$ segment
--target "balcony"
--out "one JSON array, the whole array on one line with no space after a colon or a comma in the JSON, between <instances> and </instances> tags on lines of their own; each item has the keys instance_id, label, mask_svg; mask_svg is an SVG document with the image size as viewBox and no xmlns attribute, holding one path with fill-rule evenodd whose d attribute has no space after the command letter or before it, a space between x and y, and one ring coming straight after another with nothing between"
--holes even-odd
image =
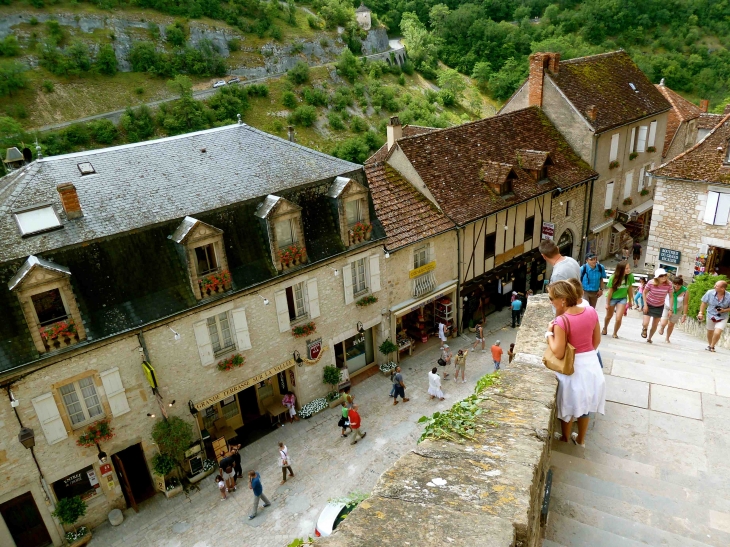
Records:
<instances>
[{"instance_id":1,"label":"balcony","mask_svg":"<svg viewBox=\"0 0 730 547\"><path fill-rule=\"evenodd\" d=\"M418 298L434 290L436 286L436 280L433 272L429 272L413 279L413 298Z\"/></svg>"},{"instance_id":2,"label":"balcony","mask_svg":"<svg viewBox=\"0 0 730 547\"><path fill-rule=\"evenodd\" d=\"M42 341L46 351L52 351L70 346L79 342L79 335L73 319L69 317L54 321L46 325L40 326L39 331Z\"/></svg>"}]
</instances>

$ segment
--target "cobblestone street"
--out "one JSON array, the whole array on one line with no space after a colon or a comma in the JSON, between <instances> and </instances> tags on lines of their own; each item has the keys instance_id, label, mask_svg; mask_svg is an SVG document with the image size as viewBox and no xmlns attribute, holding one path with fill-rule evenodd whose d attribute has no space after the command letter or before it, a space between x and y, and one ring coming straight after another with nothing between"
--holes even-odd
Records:
<instances>
[{"instance_id":1,"label":"cobblestone street","mask_svg":"<svg viewBox=\"0 0 730 547\"><path fill-rule=\"evenodd\" d=\"M370 492L381 474L399 457L415 445L422 429L416 422L421 416L449 407L456 401L470 394L478 378L494 370L488 346L500 338L505 353L502 365L507 366L507 349L518 331L509 327L510 309L489 316L486 330L487 352L470 353L467 362L467 383L453 382L453 367L449 371L449 379L442 384L447 399L441 402L429 399L427 373L439 357L438 343L402 362L408 403L393 406L389 396L390 380L379 373L352 388L352 393L360 407L363 429L369 435L354 446L340 436L337 424L339 409L328 409L310 418L284 427L241 450L243 470L254 469L260 472L265 493L272 502L271 508L261 509L254 520L248 521L252 498L246 482L239 481L239 489L223 503L211 476L200 483L200 492L192 492L189 498L181 495L169 500L160 494L142 504L137 515L131 508L124 511L125 521L116 528L106 523L93 530L92 546L215 547L254 545L258 547L283 547L295 538L313 535L317 517L329 499L342 497L353 491ZM288 446L295 478L282 485L276 444L280 439ZM474 334L449 341L453 352L473 344Z\"/></svg>"}]
</instances>

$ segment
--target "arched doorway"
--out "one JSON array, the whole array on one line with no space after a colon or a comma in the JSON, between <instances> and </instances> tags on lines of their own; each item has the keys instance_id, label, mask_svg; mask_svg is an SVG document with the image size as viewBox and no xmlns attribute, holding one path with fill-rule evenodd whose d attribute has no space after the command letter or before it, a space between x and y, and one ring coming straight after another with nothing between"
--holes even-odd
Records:
<instances>
[{"instance_id":1,"label":"arched doorway","mask_svg":"<svg viewBox=\"0 0 730 547\"><path fill-rule=\"evenodd\" d=\"M557 242L561 255L566 256L572 257L573 253L573 249L574 235L570 229L566 229L560 237Z\"/></svg>"}]
</instances>

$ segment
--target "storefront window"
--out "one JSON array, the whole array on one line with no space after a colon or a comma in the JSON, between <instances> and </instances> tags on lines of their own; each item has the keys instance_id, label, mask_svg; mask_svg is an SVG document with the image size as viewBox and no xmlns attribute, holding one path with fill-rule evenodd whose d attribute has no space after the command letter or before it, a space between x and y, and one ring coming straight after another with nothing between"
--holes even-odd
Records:
<instances>
[{"instance_id":1,"label":"storefront window","mask_svg":"<svg viewBox=\"0 0 730 547\"><path fill-rule=\"evenodd\" d=\"M336 364L338 368L342 368L346 367L350 375L355 372L363 368L374 361L374 352L372 328L366 330L363 334L359 334L335 345L335 350Z\"/></svg>"},{"instance_id":2,"label":"storefront window","mask_svg":"<svg viewBox=\"0 0 730 547\"><path fill-rule=\"evenodd\" d=\"M92 465L85 468L53 483L53 489L58 499L70 498L79 495L84 501L96 495L100 490L99 481Z\"/></svg>"}]
</instances>

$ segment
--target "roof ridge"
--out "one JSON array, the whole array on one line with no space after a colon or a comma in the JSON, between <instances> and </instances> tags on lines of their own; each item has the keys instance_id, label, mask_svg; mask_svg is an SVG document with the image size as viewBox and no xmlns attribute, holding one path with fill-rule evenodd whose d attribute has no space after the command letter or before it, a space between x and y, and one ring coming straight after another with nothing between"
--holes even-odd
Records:
<instances>
[{"instance_id":1,"label":"roof ridge","mask_svg":"<svg viewBox=\"0 0 730 547\"><path fill-rule=\"evenodd\" d=\"M705 138L695 144L695 145L676 156L669 161L662 164L652 171L655 173L666 166L674 163L674 162L683 158L691 152L698 149L703 145L706 145L710 139L710 137L730 119L730 114L727 114L705 137ZM673 178L672 176L667 178Z\"/></svg>"},{"instance_id":2,"label":"roof ridge","mask_svg":"<svg viewBox=\"0 0 730 547\"><path fill-rule=\"evenodd\" d=\"M599 57L603 57L620 54L622 53L628 55L625 49L620 48L620 49L609 52L606 52L568 59L560 61L560 64L572 64L589 60Z\"/></svg>"},{"instance_id":3,"label":"roof ridge","mask_svg":"<svg viewBox=\"0 0 730 547\"><path fill-rule=\"evenodd\" d=\"M660 83L661 84L654 84L659 91L670 103L679 116L682 121L694 119L699 116L702 112L698 106L664 84ZM692 110L693 117L685 117L682 111L682 107ZM676 104L681 102L684 104Z\"/></svg>"}]
</instances>

